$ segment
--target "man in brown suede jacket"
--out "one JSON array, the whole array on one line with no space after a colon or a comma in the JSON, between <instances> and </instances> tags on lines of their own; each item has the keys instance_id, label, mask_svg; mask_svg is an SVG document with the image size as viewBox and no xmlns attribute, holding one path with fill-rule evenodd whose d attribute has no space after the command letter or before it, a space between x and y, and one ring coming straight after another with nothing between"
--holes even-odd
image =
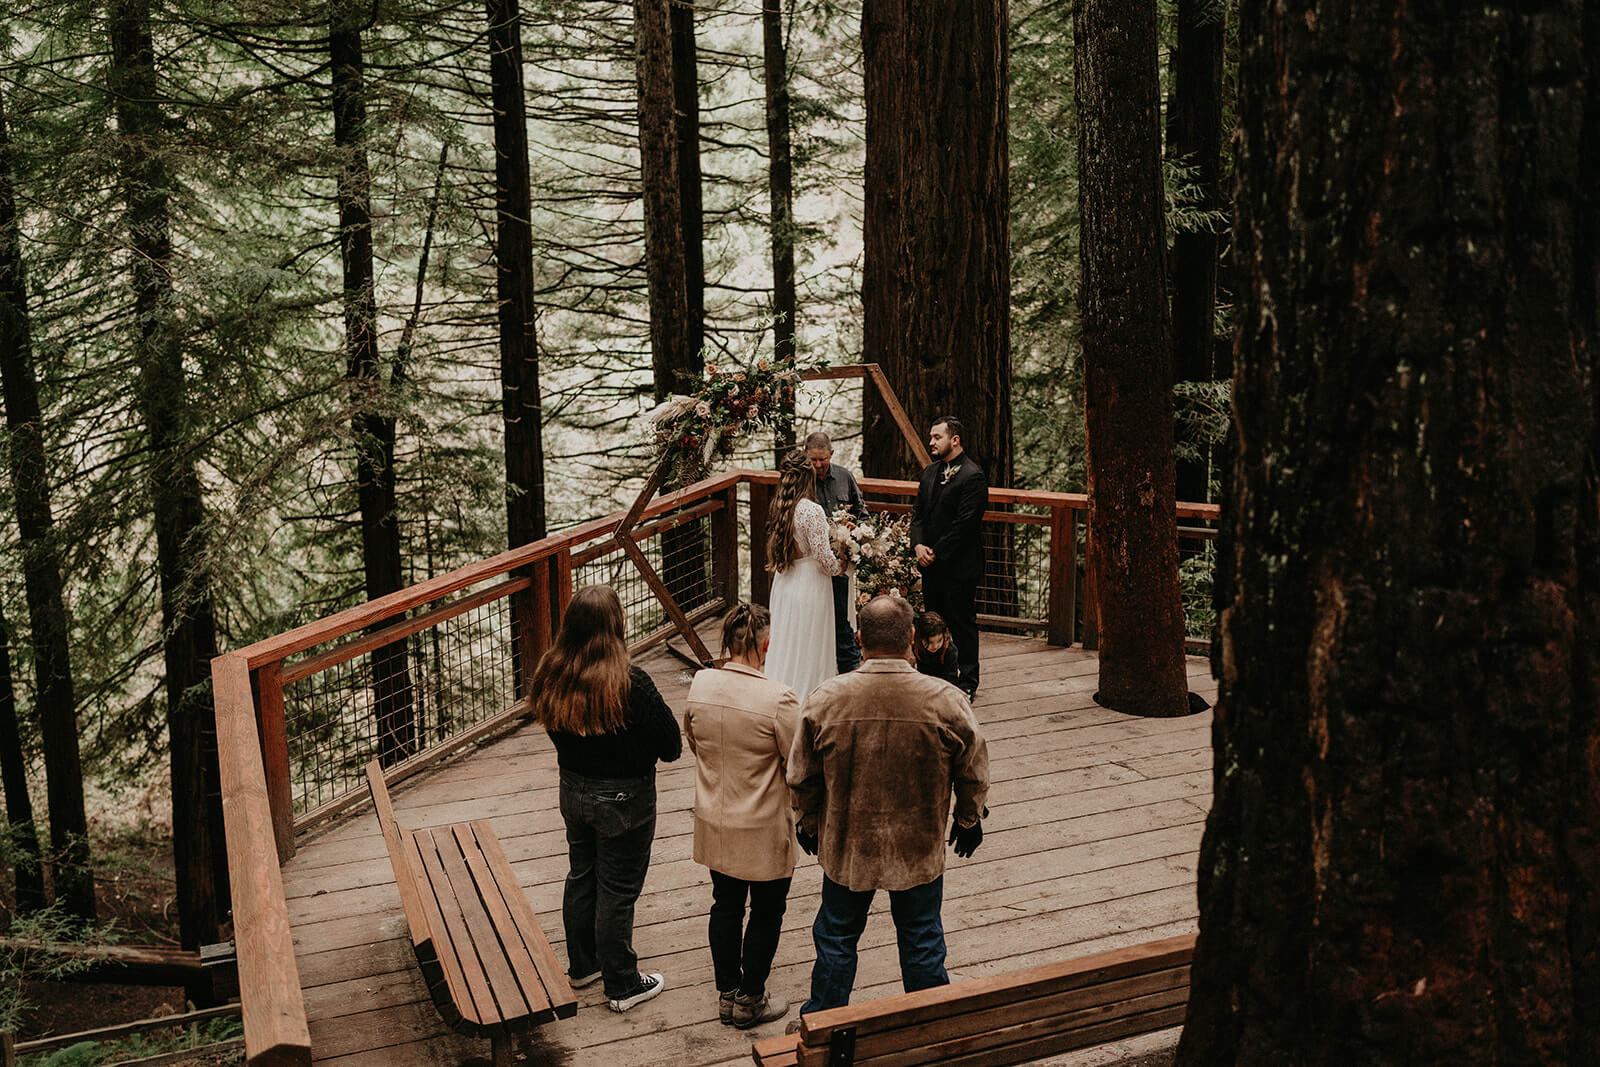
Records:
<instances>
[{"instance_id":1,"label":"man in brown suede jacket","mask_svg":"<svg viewBox=\"0 0 1600 1067\"><path fill-rule=\"evenodd\" d=\"M941 909L947 825L958 857L970 856L981 841L988 782L987 748L967 699L949 682L916 672L911 605L896 597L878 597L861 609L857 622L864 661L857 671L822 682L806 700L788 764L787 780L796 793L797 835L804 850L818 853L824 875L821 902L813 928L816 955L809 998L801 1013L848 1004L856 973L858 944L875 890L888 890L896 929L903 985L907 992L947 983Z\"/></svg>"}]
</instances>

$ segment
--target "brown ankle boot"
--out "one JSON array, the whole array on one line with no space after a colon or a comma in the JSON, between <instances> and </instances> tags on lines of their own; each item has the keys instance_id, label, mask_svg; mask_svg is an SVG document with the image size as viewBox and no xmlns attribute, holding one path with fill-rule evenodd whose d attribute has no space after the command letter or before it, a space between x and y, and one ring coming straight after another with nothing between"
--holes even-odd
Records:
<instances>
[{"instance_id":1,"label":"brown ankle boot","mask_svg":"<svg viewBox=\"0 0 1600 1067\"><path fill-rule=\"evenodd\" d=\"M718 1009L719 1021L724 1025L732 1025L734 1020L734 1013L736 990L719 991L718 1002Z\"/></svg>"},{"instance_id":2,"label":"brown ankle boot","mask_svg":"<svg viewBox=\"0 0 1600 1067\"><path fill-rule=\"evenodd\" d=\"M788 1002L780 998L773 998L765 993L754 997L739 991L735 997L733 1006L732 1025L738 1029L743 1030L784 1017L789 1009Z\"/></svg>"}]
</instances>

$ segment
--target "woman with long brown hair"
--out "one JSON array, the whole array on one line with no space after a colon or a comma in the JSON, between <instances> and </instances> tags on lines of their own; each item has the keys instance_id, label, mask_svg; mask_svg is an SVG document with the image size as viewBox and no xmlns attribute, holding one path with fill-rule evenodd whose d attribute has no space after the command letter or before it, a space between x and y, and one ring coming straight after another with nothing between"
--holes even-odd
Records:
<instances>
[{"instance_id":1,"label":"woman with long brown hair","mask_svg":"<svg viewBox=\"0 0 1600 1067\"><path fill-rule=\"evenodd\" d=\"M619 596L607 585L580 588L572 597L552 648L542 657L531 683L534 719L546 728L557 751L560 774L559 801L569 848L569 871L562 900L570 983L580 988L602 978L610 1009L621 1012L658 994L665 984L661 973L640 974L632 944L633 913L649 864L656 819L655 762L675 761L683 748L677 723L648 674L631 663L625 639L625 618Z\"/></svg>"},{"instance_id":2,"label":"woman with long brown hair","mask_svg":"<svg viewBox=\"0 0 1600 1067\"><path fill-rule=\"evenodd\" d=\"M767 676L790 686L802 702L816 685L837 673L831 576L842 573L842 565L830 547L828 520L815 496L815 474L802 450L788 452L780 463L780 481L770 506L767 545L767 567L774 572L770 590L771 640L766 669Z\"/></svg>"}]
</instances>

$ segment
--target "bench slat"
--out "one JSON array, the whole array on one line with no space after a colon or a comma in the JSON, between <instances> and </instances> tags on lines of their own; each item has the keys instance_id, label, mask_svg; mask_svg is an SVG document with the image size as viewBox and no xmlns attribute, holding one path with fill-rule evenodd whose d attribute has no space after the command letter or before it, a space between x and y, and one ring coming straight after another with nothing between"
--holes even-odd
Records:
<instances>
[{"instance_id":1,"label":"bench slat","mask_svg":"<svg viewBox=\"0 0 1600 1067\"><path fill-rule=\"evenodd\" d=\"M863 1035L948 1017L952 1011L970 1011L1080 988L1155 970L1186 966L1193 958L1195 935L1187 934L1058 963L1047 964L1017 972L962 981L880 1000L847 1005L801 1016L801 1033L803 1046L825 1046L834 1027L855 1027L858 1045Z\"/></svg>"},{"instance_id":2,"label":"bench slat","mask_svg":"<svg viewBox=\"0 0 1600 1067\"><path fill-rule=\"evenodd\" d=\"M406 871L418 880L420 905L430 929L445 932L420 945L413 943L429 991L446 1023L454 1028L463 1024L475 1026L481 1021L431 886L427 882L426 869L415 833L400 827L398 832L403 850ZM439 973L436 979L430 967L436 967ZM444 989L436 988L442 980ZM395 877L403 877L398 870Z\"/></svg>"},{"instance_id":3,"label":"bench slat","mask_svg":"<svg viewBox=\"0 0 1600 1067\"><path fill-rule=\"evenodd\" d=\"M413 833L432 890L432 897L437 904L447 936L437 939L438 947L453 946L467 992L466 999L453 995L463 1014L469 1005L474 1007L477 1018L473 1021L482 1026L491 1026L499 1021L499 1013L480 959L475 951L471 951L472 940L456 896L450 889L450 881L444 870L437 845L430 831L420 830Z\"/></svg>"},{"instance_id":4,"label":"bench slat","mask_svg":"<svg viewBox=\"0 0 1600 1067\"><path fill-rule=\"evenodd\" d=\"M1187 1010L1186 1003L1132 1017L1122 1018L1068 1032L1051 1034L1020 1041L1001 1048L990 1049L954 1057L941 1056L920 1063L935 1063L942 1067L995 1067L1030 1062L1042 1057L1102 1044L1127 1036L1154 1032L1183 1024Z\"/></svg>"},{"instance_id":5,"label":"bench slat","mask_svg":"<svg viewBox=\"0 0 1600 1067\"><path fill-rule=\"evenodd\" d=\"M530 1007L509 964L478 888L467 865L456 836L447 829L437 829L433 834L443 869L452 889L470 940L460 949L464 957L469 949L477 958L477 964L486 978L496 1006L492 1022L499 1024L525 1019L530 1013Z\"/></svg>"},{"instance_id":6,"label":"bench slat","mask_svg":"<svg viewBox=\"0 0 1600 1067\"><path fill-rule=\"evenodd\" d=\"M427 944L431 935L421 897L421 891L414 877L406 877L411 868L406 862L401 836L379 762L373 759L366 767L369 791L373 800L379 825L395 876L413 945L419 948Z\"/></svg>"},{"instance_id":7,"label":"bench slat","mask_svg":"<svg viewBox=\"0 0 1600 1067\"><path fill-rule=\"evenodd\" d=\"M495 941L494 947L503 954L524 1005L526 1021L531 1025L546 1022L555 1017L550 1002L531 957L506 903L505 894L522 892L518 882L509 887L500 885L486 862L473 828L466 824L455 824L451 829L491 924ZM488 952L492 948L486 943L482 951Z\"/></svg>"},{"instance_id":8,"label":"bench slat","mask_svg":"<svg viewBox=\"0 0 1600 1067\"><path fill-rule=\"evenodd\" d=\"M800 1038L798 1034L787 1034L780 1037L774 1037L755 1042L752 1046L752 1058L759 1067L797 1067L798 1062L797 1053Z\"/></svg>"},{"instance_id":9,"label":"bench slat","mask_svg":"<svg viewBox=\"0 0 1600 1067\"><path fill-rule=\"evenodd\" d=\"M571 1018L577 1011L576 995L513 871L500 843L488 823L480 820L470 824L493 880L503 891L505 903L537 973L539 981L556 1018Z\"/></svg>"},{"instance_id":10,"label":"bench slat","mask_svg":"<svg viewBox=\"0 0 1600 1067\"><path fill-rule=\"evenodd\" d=\"M1188 968L1184 966L976 1010L961 1010L955 1005L952 1014L933 1021L856 1036L855 1063L891 1064L936 1062L925 1057L930 1046L966 1051L1007 1043L1010 1029L1026 1024L1040 1031L1063 1031L1188 1001ZM820 1062L826 1062L825 1049L808 1050L820 1055ZM910 1059L897 1056L909 1050L916 1052ZM813 1057L803 1055L803 1062L812 1063Z\"/></svg>"},{"instance_id":11,"label":"bench slat","mask_svg":"<svg viewBox=\"0 0 1600 1067\"><path fill-rule=\"evenodd\" d=\"M1016 1063L1019 1050L1027 1050L1024 1059L1101 1043L1105 1032L1124 1024L1134 1026L1132 1032L1163 1028L1150 1025L1150 1019L1165 1011L1176 1010L1180 1021L1188 999L1187 985L1122 1000L1061 1012L1041 1004L1039 1014L998 1021L992 1026L943 1032L935 1026L921 1027L922 1041L902 1042L900 1048L882 1053L857 1041L853 1062L859 1067L907 1067L964 1062L983 1063ZM829 1050L800 1047L797 1061L804 1067L827 1063Z\"/></svg>"}]
</instances>

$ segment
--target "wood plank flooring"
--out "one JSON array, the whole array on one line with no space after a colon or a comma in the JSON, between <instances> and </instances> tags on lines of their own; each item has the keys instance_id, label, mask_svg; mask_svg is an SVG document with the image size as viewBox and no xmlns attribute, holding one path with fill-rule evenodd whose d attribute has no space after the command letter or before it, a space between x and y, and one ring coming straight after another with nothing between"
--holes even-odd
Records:
<instances>
[{"instance_id":1,"label":"wood plank flooring","mask_svg":"<svg viewBox=\"0 0 1600 1067\"><path fill-rule=\"evenodd\" d=\"M970 860L948 859L943 910L952 979L1004 972L1196 929L1195 870L1202 825L1210 800L1210 713L1157 721L1120 715L1093 704L1097 667L1094 653L1050 647L1031 639L984 633L977 714L990 747L992 781L984 844ZM302 839L283 875L315 1057L339 1066L487 1063L489 1042L460 1038L444 1026L427 995L407 940L404 915L374 815L365 807ZM623 1016L607 1011L599 983L579 992L579 1014L540 1028L524 1048L529 1063L554 1065L727 1065L748 1063L751 1039L783 1032L784 1020L744 1033L720 1025L705 926L711 891L706 871L692 862L693 757L685 748L684 759L659 769L657 834L651 867L635 918L635 945L642 969L665 973L666 990ZM553 750L541 729L527 727L393 789L398 821L415 829L479 818L489 820L563 964L565 956L560 907L566 860ZM806 995L813 953L809 931L820 893L820 869L804 855L794 879L769 991L798 1005ZM880 895L862 942L856 1001L900 992L897 960L886 896ZM674 658L657 652L642 661L680 716L691 675ZM1204 660L1189 660L1190 687L1212 701L1217 690Z\"/></svg>"}]
</instances>

